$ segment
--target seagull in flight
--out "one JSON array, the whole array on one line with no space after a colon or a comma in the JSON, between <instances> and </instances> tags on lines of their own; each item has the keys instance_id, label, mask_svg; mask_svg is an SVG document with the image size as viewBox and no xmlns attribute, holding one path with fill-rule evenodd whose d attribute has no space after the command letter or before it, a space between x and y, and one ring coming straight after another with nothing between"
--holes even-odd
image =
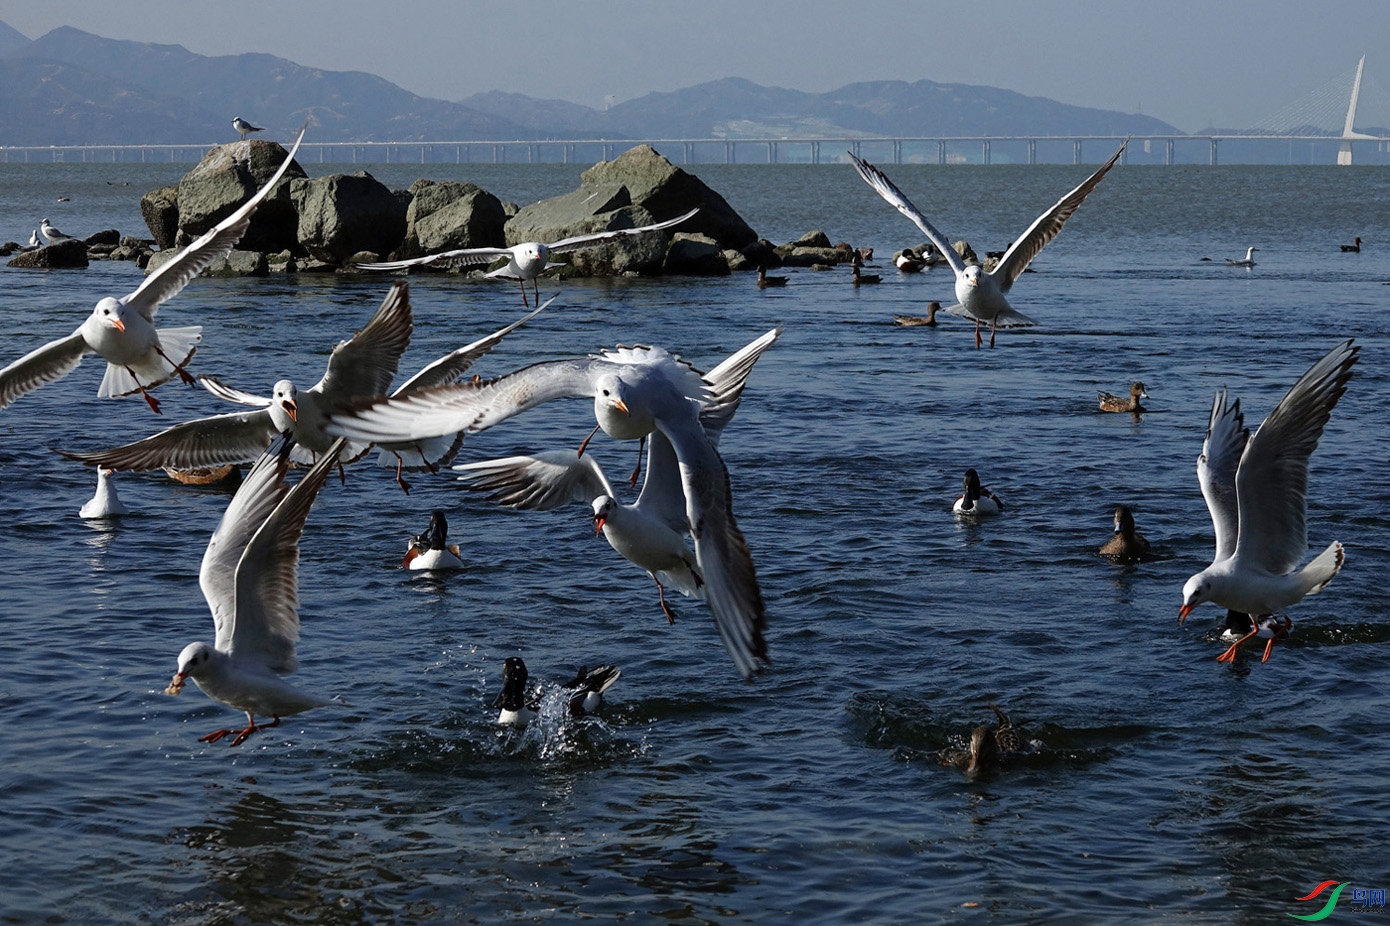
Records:
<instances>
[{"instance_id":1,"label":"seagull in flight","mask_svg":"<svg viewBox=\"0 0 1390 926\"><path fill-rule=\"evenodd\" d=\"M1214 525L1216 549L1212 564L1186 581L1178 620L1183 622L1198 605L1208 601L1248 615L1273 615L1326 587L1344 563L1343 544L1335 541L1303 568L1299 568L1307 551L1306 504L1309 460L1336 404L1345 390L1360 349L1349 339L1333 348L1298 380L1252 436L1244 424L1239 399L1228 405L1224 388L1216 393L1197 473Z\"/></svg>"},{"instance_id":2,"label":"seagull in flight","mask_svg":"<svg viewBox=\"0 0 1390 926\"><path fill-rule=\"evenodd\" d=\"M500 258L507 258L508 264L485 274L489 278L514 279L520 281L524 305L529 307L525 285L527 281L533 282L533 290L539 303L537 279L545 270L564 265L549 262L551 256L596 246L619 239L672 227L685 221L699 212L698 207L679 217L655 224L634 228L613 230L570 237L553 243L525 242L506 248L487 247L458 249L406 260L362 263L355 265L360 269L390 271L448 261L461 265L488 264Z\"/></svg>"},{"instance_id":3,"label":"seagull in flight","mask_svg":"<svg viewBox=\"0 0 1390 926\"><path fill-rule=\"evenodd\" d=\"M282 676L297 670L299 542L307 515L344 442L338 441L292 489L285 482L293 439L283 434L254 466L228 506L206 549L198 581L211 610L216 632L215 643L197 642L187 645L179 655L177 670L164 693L178 696L190 677L209 698L246 713L248 724L244 729L220 729L198 739L212 744L231 734L231 746L242 744L254 731L279 725L280 719L330 702L290 685ZM255 715L272 717L272 722L257 725Z\"/></svg>"},{"instance_id":4,"label":"seagull in flight","mask_svg":"<svg viewBox=\"0 0 1390 926\"><path fill-rule=\"evenodd\" d=\"M234 128L240 135L243 141L252 133L263 131L263 127L257 126L245 120L239 116L235 116L232 123Z\"/></svg>"},{"instance_id":5,"label":"seagull in flight","mask_svg":"<svg viewBox=\"0 0 1390 926\"><path fill-rule=\"evenodd\" d=\"M155 318L161 304L178 294L196 276L216 260L226 255L243 236L258 206L279 181L300 147L306 124L283 163L266 185L242 206L145 278L136 290L120 298L106 297L99 300L89 316L71 335L46 344L0 370L0 410L25 394L64 377L78 366L84 354L95 352L108 362L98 396L121 396L139 392L154 412L159 413L159 402L148 392L177 374L185 383L196 384L184 368L201 340L201 326L156 330Z\"/></svg>"},{"instance_id":6,"label":"seagull in flight","mask_svg":"<svg viewBox=\"0 0 1390 926\"><path fill-rule=\"evenodd\" d=\"M453 467L471 490L488 492L490 499L506 507L527 510L551 510L576 501L591 506L596 535L601 532L613 550L647 572L657 586L661 610L671 624L677 616L663 595L668 584L689 597L703 597L703 582L695 553L685 542L689 527L678 459L670 442L657 430L649 439L645 482L636 503L620 504L614 488L592 454L580 455L567 449L460 464ZM779 327L758 338L703 376L714 400L700 412L700 422L716 447L721 433L738 408L747 378L758 358L782 334Z\"/></svg>"},{"instance_id":7,"label":"seagull in flight","mask_svg":"<svg viewBox=\"0 0 1390 926\"><path fill-rule=\"evenodd\" d=\"M978 264L967 265L948 240L877 167L851 154L851 158L859 174L880 196L914 222L946 260L955 275L955 294L959 304L947 308L946 312L974 319L977 350L982 346L980 323L990 323L990 347L995 347L995 332L1000 325L1007 327L1037 324L1034 320L1015 310L1006 298L1013 284L1043 247L1060 232L1064 224L1122 155L1127 141L1094 173L1042 214L1007 250L993 271L985 272Z\"/></svg>"},{"instance_id":8,"label":"seagull in flight","mask_svg":"<svg viewBox=\"0 0 1390 926\"><path fill-rule=\"evenodd\" d=\"M701 410L713 403L709 386L692 366L658 347L620 347L589 358L538 363L490 381L464 383L377 400L370 405L332 414L326 431L332 435L377 442L425 438L460 431L480 432L544 402L569 396L590 398L599 427L616 440L637 440L659 431L670 444L678 463L687 528L694 538L697 564L716 626L738 672L747 680L767 661L764 605L747 543L735 520L727 468L700 419Z\"/></svg>"},{"instance_id":9,"label":"seagull in flight","mask_svg":"<svg viewBox=\"0 0 1390 926\"><path fill-rule=\"evenodd\" d=\"M275 382L270 397L258 396L227 385L209 376L200 378L205 389L224 400L254 407L256 411L224 414L185 422L133 443L99 452L56 451L84 464L122 470L185 469L208 468L253 460L263 452L278 433L291 432L297 440L290 459L297 466L312 466L334 441L322 431L329 411L386 395L414 328L407 281L395 281L377 311L361 330L333 348L323 377L311 388L301 392L289 378ZM472 364L498 344L507 334L549 306L549 301L521 319L431 363L396 392L422 385L440 385L457 381ZM394 456L397 472L397 481L406 492L410 489L401 476L401 469L434 471L451 461L462 443L461 432L426 440L410 440L380 445ZM356 461L370 451L369 443L354 443L343 449L338 457L344 465Z\"/></svg>"}]
</instances>

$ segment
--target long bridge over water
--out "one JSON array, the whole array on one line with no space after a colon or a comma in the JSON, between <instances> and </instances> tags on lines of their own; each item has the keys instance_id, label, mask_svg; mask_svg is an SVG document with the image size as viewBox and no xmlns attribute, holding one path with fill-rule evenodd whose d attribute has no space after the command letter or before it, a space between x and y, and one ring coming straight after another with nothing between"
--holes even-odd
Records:
<instances>
[{"instance_id":1,"label":"long bridge over water","mask_svg":"<svg viewBox=\"0 0 1390 926\"><path fill-rule=\"evenodd\" d=\"M1365 62L1364 55L1356 66L1348 98L1344 79L1338 79L1262 120L1262 124L1288 127L1194 134L1108 135L950 135L903 137L850 136L584 139L304 142L298 158L306 162L362 164L401 163L586 163L610 159L633 146L649 144L677 163L794 163L815 164L844 162L846 150L881 163L1084 163L1104 160L1126 136L1132 139L1123 161L1140 159L1153 163L1222 163L1222 150L1249 151L1256 145L1278 143L1287 146L1288 163L1316 163L1318 154L1336 148L1336 164L1351 165L1358 151L1376 163L1390 163L1390 134L1367 134L1355 130ZM197 161L217 142L180 144L59 146L0 146L0 162L41 162L84 163ZM1341 125L1324 128L1333 118Z\"/></svg>"}]
</instances>

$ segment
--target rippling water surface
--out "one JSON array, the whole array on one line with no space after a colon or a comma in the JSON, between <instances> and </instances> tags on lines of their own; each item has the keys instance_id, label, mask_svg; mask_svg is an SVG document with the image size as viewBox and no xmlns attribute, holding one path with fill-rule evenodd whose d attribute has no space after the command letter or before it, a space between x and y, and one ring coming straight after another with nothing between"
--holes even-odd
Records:
<instances>
[{"instance_id":1,"label":"rippling water surface","mask_svg":"<svg viewBox=\"0 0 1390 926\"><path fill-rule=\"evenodd\" d=\"M162 694L183 644L212 635L197 568L229 496L144 474L119 477L130 518L91 524L76 516L95 480L49 450L122 444L178 420L226 410L203 392L165 384L161 419L136 399L97 400L97 361L0 412L0 921L22 923L438 923L631 918L638 922L920 922L933 920L1271 922L1324 879L1387 888L1384 833L1389 810L1386 430L1390 173L1365 168L1117 168L1015 287L1013 303L1043 325L999 334L998 349L978 351L964 322L903 330L890 319L951 295L944 271L901 277L884 258L921 235L844 167L699 167L699 171L764 236L782 242L812 228L878 250L882 286L853 289L845 272L794 271L785 290L757 291L751 278L551 282L560 299L475 368L484 375L620 343L658 343L706 368L777 323L786 335L760 362L722 448L768 606L772 671L749 686L738 681L701 602L678 600L679 622L666 625L649 579L594 538L585 508L526 514L493 510L441 473L402 495L387 470L359 463L321 492L302 539L300 685L346 702L298 716L234 749L196 739L237 717L191 687L177 700ZM1347 336L1364 355L1312 461L1309 542L1347 544L1347 566L1325 592L1294 607L1295 636L1265 663L1216 664L1218 608L1176 624L1182 582L1211 560L1211 527L1193 472L1214 390L1228 385L1256 425L1310 364ZM258 392L282 376L313 384L332 346L366 322L388 286L380 276L198 280L159 314L162 325L205 325L194 369ZM0 165L0 237L23 240L44 215L73 235L110 227L139 234L138 195L179 177L188 165ZM1001 249L1089 167L902 167L888 171L947 234ZM0 271L0 364L72 330L100 295L129 293L141 279L132 264L97 264L81 272ZM425 275L411 281L416 327L403 375L521 314L515 286ZM616 662L624 670L600 723L569 723L555 702L527 732L498 731L490 722L503 659L517 653L552 689L581 663ZM1047 747L1030 762L972 782L936 758L989 716L993 700ZM575 445L593 424L588 404L551 404L467 441L463 460ZM466 178L520 203L573 189L576 167L429 167L434 179ZM433 507L445 508L470 570L434 579L394 568ZM1137 567L1098 558L1116 503L1128 503L1160 555ZM1008 503L1002 517L970 526L948 512L970 466ZM1148 384L1151 412L1139 420L1096 411L1096 390L1122 391L1133 378ZM616 474L631 466L636 448L601 438L593 452ZM1199 260L1242 253L1260 247L1253 272ZM421 169L391 164L376 175L404 187ZM1343 256L1335 245L1360 234L1367 250Z\"/></svg>"}]
</instances>

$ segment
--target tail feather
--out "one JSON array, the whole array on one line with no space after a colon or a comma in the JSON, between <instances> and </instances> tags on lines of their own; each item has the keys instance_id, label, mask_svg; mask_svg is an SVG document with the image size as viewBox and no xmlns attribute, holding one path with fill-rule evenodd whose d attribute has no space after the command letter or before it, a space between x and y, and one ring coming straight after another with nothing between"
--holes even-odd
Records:
<instances>
[{"instance_id":1,"label":"tail feather","mask_svg":"<svg viewBox=\"0 0 1390 926\"><path fill-rule=\"evenodd\" d=\"M1315 594L1325 588L1340 570L1345 560L1345 552L1342 544L1335 540L1327 549L1301 570L1299 574L1308 589L1307 594Z\"/></svg>"},{"instance_id":2,"label":"tail feather","mask_svg":"<svg viewBox=\"0 0 1390 926\"><path fill-rule=\"evenodd\" d=\"M139 391L141 387L151 389L169 380L174 375L175 367L157 353L152 351L140 362L127 365L107 364L106 371L98 391L98 396L111 397L128 395ZM201 339L201 325L158 330L159 344L167 356L181 365L186 364L193 356Z\"/></svg>"}]
</instances>

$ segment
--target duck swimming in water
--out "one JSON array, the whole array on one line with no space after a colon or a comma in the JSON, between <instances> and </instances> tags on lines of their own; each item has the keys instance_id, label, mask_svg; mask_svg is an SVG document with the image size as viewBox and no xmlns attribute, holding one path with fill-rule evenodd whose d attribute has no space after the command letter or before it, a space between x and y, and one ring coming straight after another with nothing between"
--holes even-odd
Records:
<instances>
[{"instance_id":1,"label":"duck swimming in water","mask_svg":"<svg viewBox=\"0 0 1390 926\"><path fill-rule=\"evenodd\" d=\"M928 314L923 316L894 315L895 324L909 327L922 326L935 327L937 323L935 316L941 307L939 301L930 301L927 307Z\"/></svg>"},{"instance_id":2,"label":"duck swimming in water","mask_svg":"<svg viewBox=\"0 0 1390 926\"><path fill-rule=\"evenodd\" d=\"M539 705L539 698L527 699L528 670L522 658L515 656L505 659L503 667L504 683L502 690L492 704L493 708L500 709L496 724L524 728L535 718Z\"/></svg>"},{"instance_id":3,"label":"duck swimming in water","mask_svg":"<svg viewBox=\"0 0 1390 926\"><path fill-rule=\"evenodd\" d=\"M968 517L1000 514L1004 507L1003 502L986 487L982 486L977 471L972 468L966 470L963 482L965 492L954 501L952 510L956 515Z\"/></svg>"},{"instance_id":4,"label":"duck swimming in water","mask_svg":"<svg viewBox=\"0 0 1390 926\"><path fill-rule=\"evenodd\" d=\"M1099 550L1099 554L1116 562L1130 564L1139 562L1148 557L1150 550L1150 543L1136 531L1134 518L1129 508L1123 504L1116 508L1114 516L1114 535Z\"/></svg>"},{"instance_id":5,"label":"duck swimming in water","mask_svg":"<svg viewBox=\"0 0 1390 926\"><path fill-rule=\"evenodd\" d=\"M574 678L565 683L562 687L571 692L568 701L568 709L571 716L585 716L595 714L602 702L602 695L621 676L621 670L610 664L596 667L591 670L581 666Z\"/></svg>"},{"instance_id":6,"label":"duck swimming in water","mask_svg":"<svg viewBox=\"0 0 1390 926\"><path fill-rule=\"evenodd\" d=\"M401 566L413 570L461 570L465 568L460 556L459 545L447 543L447 521L443 511L435 510L432 514L426 531L411 540Z\"/></svg>"},{"instance_id":7,"label":"duck swimming in water","mask_svg":"<svg viewBox=\"0 0 1390 926\"><path fill-rule=\"evenodd\" d=\"M1261 662L1267 662L1271 655L1275 641L1289 638L1293 626L1291 618L1284 614L1281 619L1271 614L1260 615L1255 617L1229 608L1221 636L1222 642L1231 641L1229 648L1216 658L1218 662L1234 663L1237 651L1241 644L1252 638L1267 640Z\"/></svg>"},{"instance_id":8,"label":"duck swimming in water","mask_svg":"<svg viewBox=\"0 0 1390 926\"><path fill-rule=\"evenodd\" d=\"M1028 755L1035 751L1035 745L1023 737L1007 715L991 701L988 705L1000 721L996 724L982 724L973 729L967 751L946 752L940 759L941 764L961 767L970 779L997 770L1011 759Z\"/></svg>"},{"instance_id":9,"label":"duck swimming in water","mask_svg":"<svg viewBox=\"0 0 1390 926\"><path fill-rule=\"evenodd\" d=\"M1109 412L1127 412L1137 415L1146 411L1138 401L1142 398L1149 398L1146 388L1142 382L1134 381L1131 386L1128 398L1117 396L1108 392L1098 392L1099 410Z\"/></svg>"}]
</instances>

